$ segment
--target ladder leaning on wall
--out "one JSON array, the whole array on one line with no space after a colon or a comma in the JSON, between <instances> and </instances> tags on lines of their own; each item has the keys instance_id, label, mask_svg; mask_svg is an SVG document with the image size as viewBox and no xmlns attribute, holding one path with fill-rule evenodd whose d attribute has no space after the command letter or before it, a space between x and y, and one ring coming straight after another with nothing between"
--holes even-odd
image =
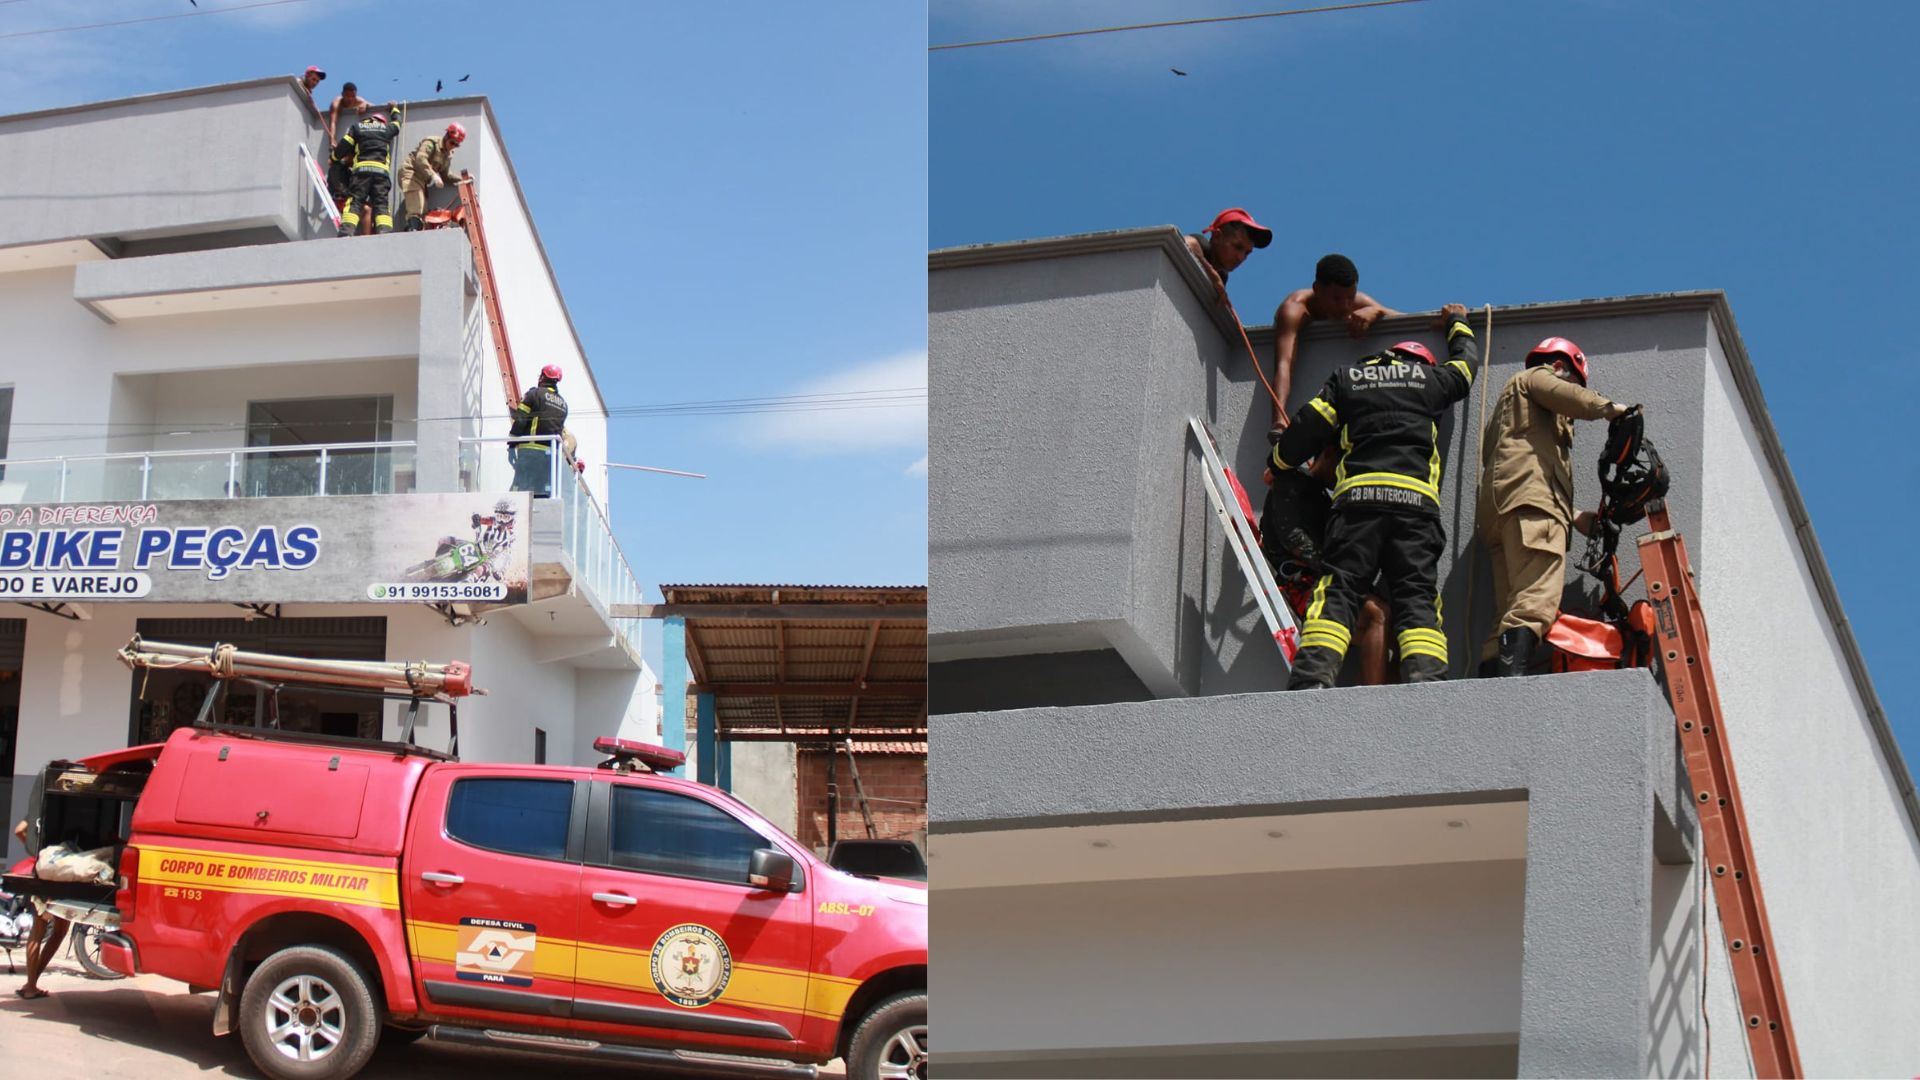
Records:
<instances>
[{"instance_id":1,"label":"ladder leaning on wall","mask_svg":"<svg viewBox=\"0 0 1920 1080\"><path fill-rule=\"evenodd\" d=\"M1272 575L1271 569L1261 548L1258 530L1252 522L1251 505L1238 479L1224 463L1213 435L1203 420L1192 416L1189 426L1202 455L1202 482L1213 508L1270 633L1289 669L1299 646L1299 634L1292 613Z\"/></svg>"},{"instance_id":2,"label":"ladder leaning on wall","mask_svg":"<svg viewBox=\"0 0 1920 1080\"><path fill-rule=\"evenodd\" d=\"M1648 503L1649 533L1638 540L1648 599L1654 610L1656 653L1678 729L1738 1001L1755 1072L1757 1077L1798 1077L1803 1075L1768 920L1709 656L1708 631L1682 537L1672 527L1664 500Z\"/></svg>"}]
</instances>

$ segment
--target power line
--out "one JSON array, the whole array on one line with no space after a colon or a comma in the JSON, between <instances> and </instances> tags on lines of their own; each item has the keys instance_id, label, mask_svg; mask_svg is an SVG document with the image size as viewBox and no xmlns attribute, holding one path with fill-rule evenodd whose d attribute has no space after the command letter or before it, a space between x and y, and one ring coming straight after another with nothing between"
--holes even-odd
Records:
<instances>
[{"instance_id":1,"label":"power line","mask_svg":"<svg viewBox=\"0 0 1920 1080\"><path fill-rule=\"evenodd\" d=\"M930 45L929 52L1046 40L1139 30L1231 22L1353 10L1423 2L1425 0L1368 0L1361 2L1260 13L1187 19L1059 32L970 42Z\"/></svg>"},{"instance_id":2,"label":"power line","mask_svg":"<svg viewBox=\"0 0 1920 1080\"><path fill-rule=\"evenodd\" d=\"M866 390L767 397L704 400L609 407L602 410L575 410L572 415L583 418L632 419L894 409L926 404L926 387L897 387ZM32 443L63 442L94 437L129 438L165 434L211 434L271 429L279 425L232 421L215 423L154 420L104 421L15 421L12 428L54 428L83 429L9 439L10 448ZM394 425L507 419L507 414L482 413L434 417L392 418ZM304 431L334 426L361 426L367 420L303 420L296 425Z\"/></svg>"},{"instance_id":3,"label":"power line","mask_svg":"<svg viewBox=\"0 0 1920 1080\"><path fill-rule=\"evenodd\" d=\"M308 2L312 0L260 0L256 2L218 8L197 9L180 13L90 24L56 27L0 34L0 40L67 32L71 32L124 26L241 11Z\"/></svg>"}]
</instances>

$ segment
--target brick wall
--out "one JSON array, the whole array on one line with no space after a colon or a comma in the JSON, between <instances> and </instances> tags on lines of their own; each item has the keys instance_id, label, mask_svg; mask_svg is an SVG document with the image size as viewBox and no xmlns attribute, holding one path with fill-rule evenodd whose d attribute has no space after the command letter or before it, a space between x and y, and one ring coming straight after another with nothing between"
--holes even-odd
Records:
<instances>
[{"instance_id":1,"label":"brick wall","mask_svg":"<svg viewBox=\"0 0 1920 1080\"><path fill-rule=\"evenodd\" d=\"M871 806L878 839L911 839L924 846L926 825L927 757L924 751L916 753L860 753L855 760L866 795L874 801ZM836 756L835 769L840 798L837 835L841 838L865 838L865 826L845 752L801 749L798 755L799 833L801 842L824 854L827 842L827 757Z\"/></svg>"}]
</instances>

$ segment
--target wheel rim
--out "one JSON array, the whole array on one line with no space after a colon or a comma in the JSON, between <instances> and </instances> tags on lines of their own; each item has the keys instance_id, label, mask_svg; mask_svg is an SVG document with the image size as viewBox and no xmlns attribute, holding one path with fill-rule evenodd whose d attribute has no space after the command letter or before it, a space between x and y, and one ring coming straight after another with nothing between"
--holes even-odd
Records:
<instances>
[{"instance_id":1,"label":"wheel rim","mask_svg":"<svg viewBox=\"0 0 1920 1080\"><path fill-rule=\"evenodd\" d=\"M896 1032L883 1045L878 1065L878 1076L884 1080L926 1080L928 1073L928 1048L927 1025L911 1025Z\"/></svg>"},{"instance_id":2,"label":"wheel rim","mask_svg":"<svg viewBox=\"0 0 1920 1080\"><path fill-rule=\"evenodd\" d=\"M325 979L311 975L297 975L282 981L270 994L262 1021L268 1041L280 1055L292 1061L307 1062L322 1060L337 1050L344 1038L346 1006L342 997Z\"/></svg>"}]
</instances>

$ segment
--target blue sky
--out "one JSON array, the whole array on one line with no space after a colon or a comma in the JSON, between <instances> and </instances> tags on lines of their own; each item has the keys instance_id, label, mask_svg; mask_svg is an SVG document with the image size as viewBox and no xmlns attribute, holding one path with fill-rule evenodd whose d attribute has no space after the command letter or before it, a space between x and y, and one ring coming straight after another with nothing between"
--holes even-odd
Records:
<instances>
[{"instance_id":1,"label":"blue sky","mask_svg":"<svg viewBox=\"0 0 1920 1080\"><path fill-rule=\"evenodd\" d=\"M661 416L610 421L612 459L709 473L704 482L625 472L611 479L615 532L650 594L660 582L924 583L925 579L925 12L916 5L876 0L828 5L615 3L371 3L364 0L304 0L256 10L0 40L0 111L18 111L324 68L327 99L351 79L372 99L432 97L436 77L454 92L489 95L548 253L608 404L627 406L915 386L919 398L892 408L745 416ZM0 33L235 7L244 0L24 0L0 5Z\"/></svg>"},{"instance_id":2,"label":"blue sky","mask_svg":"<svg viewBox=\"0 0 1920 1080\"><path fill-rule=\"evenodd\" d=\"M930 241L932 247L1171 223L1196 231L1222 206L1246 205L1279 236L1232 277L1232 290L1248 322L1265 322L1286 290L1309 283L1313 258L1336 249L1356 259L1365 289L1402 310L1432 309L1447 301L1513 303L1709 288L1725 289L1883 703L1910 763L1920 763L1920 693L1910 672L1906 618L1920 603L1906 542L1920 533L1920 471L1916 336L1908 316L1915 280L1916 96L1909 46L1920 37L1920 5L1887 2L1823 6L1755 0L1700 2L1434 0L1395 7L930 53ZM1257 0L1054 0L933 0L928 34L934 44L1280 8Z\"/></svg>"}]
</instances>

